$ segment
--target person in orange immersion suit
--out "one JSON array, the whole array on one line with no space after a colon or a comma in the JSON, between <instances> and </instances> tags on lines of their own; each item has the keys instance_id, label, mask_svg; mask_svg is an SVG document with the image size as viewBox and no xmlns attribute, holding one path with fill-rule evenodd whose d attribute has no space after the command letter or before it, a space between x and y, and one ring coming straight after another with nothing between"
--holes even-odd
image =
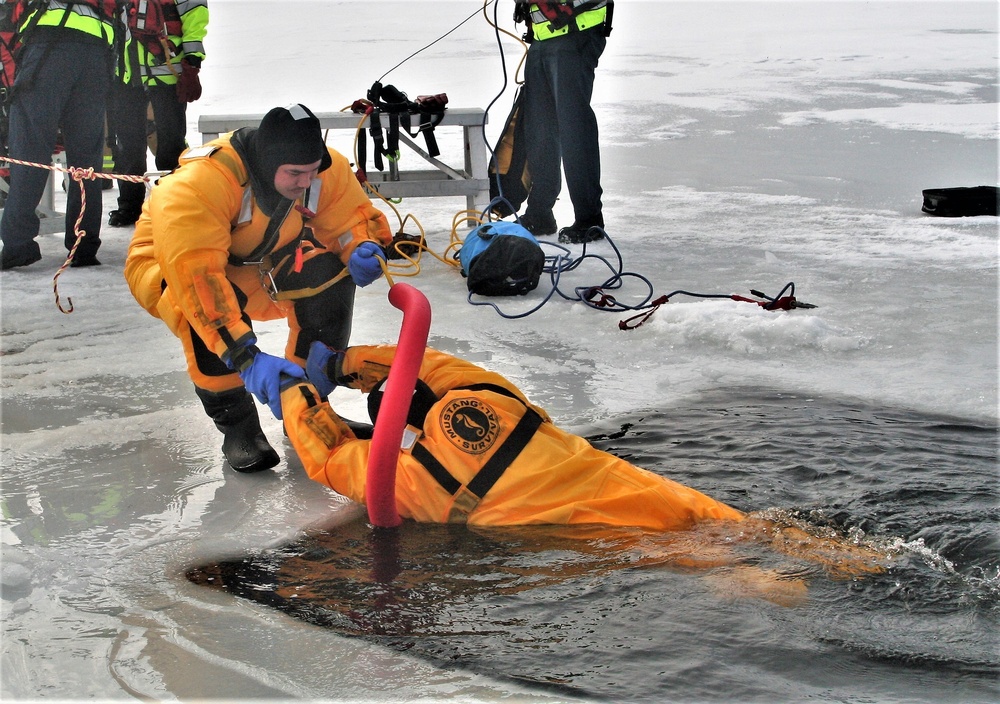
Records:
<instances>
[{"instance_id":1,"label":"person in orange immersion suit","mask_svg":"<svg viewBox=\"0 0 1000 704\"><path fill-rule=\"evenodd\" d=\"M395 501L400 516L420 522L465 523L473 527L544 525L590 526L589 535L602 526L638 529L648 534L689 530L699 526L716 526L724 534L721 545L700 545L692 552L660 556L681 567L726 568L719 586L722 594L758 596L783 605L796 605L806 596L806 581L798 574L788 575L739 563L730 550L734 542L763 542L780 553L816 563L837 579L884 571L887 555L829 534L817 534L812 527L784 523L756 514L747 514L699 492L591 446L586 439L559 428L507 378L466 361L428 347L422 360L396 468ZM383 387L397 351L394 345L354 346L340 352L314 341L308 355L305 379L285 377L281 387L281 403L286 432L310 478L363 505L372 429L343 421L326 400L338 385L368 393L369 414L377 420Z\"/></svg>"},{"instance_id":2,"label":"person in orange immersion suit","mask_svg":"<svg viewBox=\"0 0 1000 704\"><path fill-rule=\"evenodd\" d=\"M393 236L385 215L372 204L345 157L326 145L319 119L304 105L296 104L270 109L257 127L245 127L183 153L178 169L159 180L146 201L129 247L123 274L136 301L152 315L164 321L181 343L197 396L223 436L222 453L232 469L249 474L275 467L280 459L263 432L251 393L280 419L278 384L281 373L299 375L311 343L318 339L331 346L347 346L350 335L356 287L368 285L384 274L381 263ZM253 321L287 320L288 338L283 357L259 350Z\"/></svg>"},{"instance_id":3,"label":"person in orange immersion suit","mask_svg":"<svg viewBox=\"0 0 1000 704\"><path fill-rule=\"evenodd\" d=\"M561 429L505 377L437 350L427 349L421 365L396 473L396 502L400 516L422 522L463 522L472 525L597 524L639 527L653 531L683 530L702 520L741 521L745 514L695 490L641 468L591 446L585 439ZM338 353L320 343L313 343L307 362L307 380L286 381L281 394L282 411L287 433L310 477L352 500L364 503L370 439L360 439L324 400L338 384L368 392L371 419L377 418L383 384L395 356L396 346L355 346Z\"/></svg>"}]
</instances>

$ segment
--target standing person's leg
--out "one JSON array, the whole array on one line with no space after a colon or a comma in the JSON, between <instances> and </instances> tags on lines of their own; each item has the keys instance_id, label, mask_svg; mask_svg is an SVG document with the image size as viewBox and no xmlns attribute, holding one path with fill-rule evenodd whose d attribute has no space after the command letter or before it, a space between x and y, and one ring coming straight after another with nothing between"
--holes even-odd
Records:
<instances>
[{"instance_id":1,"label":"standing person's leg","mask_svg":"<svg viewBox=\"0 0 1000 704\"><path fill-rule=\"evenodd\" d=\"M60 115L68 94L68 89L53 56L54 50L48 42L37 42L23 47L10 112L10 156L15 159L41 164L50 164L57 139ZM39 231L40 222L36 210L50 176L50 171L37 167L10 164L10 185L0 225L0 239L4 244L0 266L4 269L28 265L41 259L39 244L35 240Z\"/></svg>"},{"instance_id":2,"label":"standing person's leg","mask_svg":"<svg viewBox=\"0 0 1000 704\"><path fill-rule=\"evenodd\" d=\"M112 77L112 55L104 46L88 43L68 42L58 48L66 52L68 61L76 61L76 69L69 98L64 107L61 119L68 166L83 169L93 168L96 173L100 173L103 165L105 124L108 100ZM103 189L101 179L83 179L86 203L79 229L87 233L80 241L71 266L88 266L99 265L96 255L101 243L100 232L103 217L102 202ZM65 243L67 250L71 250L78 240L74 229L83 205L80 186L71 182L67 195L67 205Z\"/></svg>"},{"instance_id":3,"label":"standing person's leg","mask_svg":"<svg viewBox=\"0 0 1000 704\"><path fill-rule=\"evenodd\" d=\"M603 227L600 146L597 120L591 105L596 68L607 41L600 28L564 36L565 42L552 59L556 62L554 86L556 117L560 125L560 147L567 188L574 207L574 229L583 230L593 225Z\"/></svg>"},{"instance_id":4,"label":"standing person's leg","mask_svg":"<svg viewBox=\"0 0 1000 704\"><path fill-rule=\"evenodd\" d=\"M552 211L562 186L560 167L560 134L561 126L558 122L553 88L557 77L553 74L553 43L558 43L561 37L540 42L536 41L530 45L526 62L523 113L528 166L531 176L531 185L522 224L537 235L555 234L556 226Z\"/></svg>"},{"instance_id":5,"label":"standing person's leg","mask_svg":"<svg viewBox=\"0 0 1000 704\"><path fill-rule=\"evenodd\" d=\"M162 171L170 171L177 167L180 155L187 148L186 135L187 126L186 110L187 104L177 100L176 85L148 86L147 91L152 104L157 133L157 144L155 158L156 169Z\"/></svg>"},{"instance_id":6,"label":"standing person's leg","mask_svg":"<svg viewBox=\"0 0 1000 704\"><path fill-rule=\"evenodd\" d=\"M109 122L115 133L115 152L116 172L127 175L140 176L147 171L147 96L141 84L127 85L116 79L110 97ZM120 180L117 210L110 212L109 225L116 227L127 227L135 223L140 215L146 192L146 184Z\"/></svg>"}]
</instances>

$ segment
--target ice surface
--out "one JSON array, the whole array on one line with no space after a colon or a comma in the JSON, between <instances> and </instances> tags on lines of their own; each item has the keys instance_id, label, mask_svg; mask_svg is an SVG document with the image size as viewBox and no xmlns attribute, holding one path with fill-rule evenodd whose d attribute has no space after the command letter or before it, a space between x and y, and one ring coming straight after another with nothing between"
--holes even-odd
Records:
<instances>
[{"instance_id":1,"label":"ice surface","mask_svg":"<svg viewBox=\"0 0 1000 704\"><path fill-rule=\"evenodd\" d=\"M997 218L937 219L920 213L921 189L997 183L997 6L991 2L935 3L889 2L684 3L619 1L615 29L599 69L594 101L601 127L607 228L628 269L648 278L657 295L677 290L748 295L752 287L774 296L789 280L815 309L773 313L748 303L675 297L637 331L618 330L619 315L556 299L524 320L504 320L490 308L469 306L459 273L428 257L411 283L427 293L434 313L430 344L493 368L513 378L562 425L582 431L601 419L644 408L667 409L699 393L748 386L836 396L993 422L997 419ZM458 701L544 698L349 642L333 653L323 638L279 616L198 594L176 576L193 559L282 540L315 520L350 509L324 489L287 470L267 478L234 476L219 465L218 438L191 391L179 347L165 327L134 304L120 275L131 230L104 228L100 268L68 270L58 281L63 303L71 296L76 311L64 316L53 303L52 277L65 255L61 234L40 236L43 260L27 269L2 274L2 422L4 586L3 699L199 695L225 682L229 696L382 698L424 695ZM276 105L302 101L316 112L338 110L361 98L375 78L476 11L476 2L213 2L201 101L189 106L190 141L197 145L200 114L261 113ZM452 106L488 106L504 84L495 37L480 15L384 78L411 95L447 92ZM381 281L359 292L353 338L358 343L395 341L400 321ZM423 223L431 246L442 252L460 199L409 199L400 208ZM600 284L606 272L595 266L563 278L562 287ZM494 141L513 95L509 89L490 111L489 140ZM284 347L282 328L260 325L261 346L274 353ZM334 403L350 417L364 413L361 398L338 390ZM529 299L500 302L514 314L543 296L544 284ZM503 40L511 75L519 58L512 40ZM561 225L573 218L566 196L555 211ZM274 645L265 653L247 646L249 633ZM274 441L281 437L280 422L266 417L265 428ZM500 3L500 21L509 27L511 3ZM623 302L641 290L616 292ZM589 251L611 255L603 243Z\"/></svg>"}]
</instances>

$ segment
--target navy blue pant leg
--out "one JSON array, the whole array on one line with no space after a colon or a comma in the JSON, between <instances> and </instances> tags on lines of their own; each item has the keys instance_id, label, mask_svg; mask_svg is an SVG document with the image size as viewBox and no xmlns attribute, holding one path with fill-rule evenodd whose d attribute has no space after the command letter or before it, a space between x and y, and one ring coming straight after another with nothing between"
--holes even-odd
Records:
<instances>
[{"instance_id":1,"label":"navy blue pant leg","mask_svg":"<svg viewBox=\"0 0 1000 704\"><path fill-rule=\"evenodd\" d=\"M544 216L551 212L562 186L561 176L560 129L554 97L549 78L549 53L543 46L546 42L535 42L530 45L526 62L523 115L528 165L531 175L531 185L527 201L526 214Z\"/></svg>"},{"instance_id":2,"label":"navy blue pant leg","mask_svg":"<svg viewBox=\"0 0 1000 704\"><path fill-rule=\"evenodd\" d=\"M68 165L100 172L103 164L105 109L110 80L110 51L95 42L53 41L38 41L25 46L21 54L10 118L10 157L49 165L61 126ZM17 250L37 246L32 242L39 232L39 220L35 211L41 200L50 172L42 168L12 165L10 189L0 224L0 236L5 246ZM99 249L102 214L102 184L97 179L85 181L88 205L81 226L87 233L77 253L82 256L91 256ZM66 242L67 249L75 242L74 224L79 215L81 201L79 184L72 182L67 193Z\"/></svg>"},{"instance_id":3,"label":"navy blue pant leg","mask_svg":"<svg viewBox=\"0 0 1000 704\"><path fill-rule=\"evenodd\" d=\"M69 58L78 64L62 119L62 128L68 166L82 169L91 168L100 173L103 167L107 105L112 79L111 53L95 44L80 44ZM83 258L94 256L101 245L100 234L102 219L103 180L89 179L83 182L86 193L87 206L80 227L86 234L80 244L77 256ZM74 224L80 212L81 190L78 184L72 183L67 194L67 219L65 241L67 251L75 244Z\"/></svg>"},{"instance_id":4,"label":"navy blue pant leg","mask_svg":"<svg viewBox=\"0 0 1000 704\"><path fill-rule=\"evenodd\" d=\"M112 88L108 113L109 129L114 132L115 142L114 154L116 171L122 174L140 176L147 172L147 114L148 98L142 85L127 85L118 80ZM144 201L146 190L144 183L135 183L122 180L118 184L119 190L118 209L124 213L140 213Z\"/></svg>"},{"instance_id":5,"label":"navy blue pant leg","mask_svg":"<svg viewBox=\"0 0 1000 704\"><path fill-rule=\"evenodd\" d=\"M157 147L155 157L156 169L162 171L170 171L177 167L180 154L187 148L186 137L186 112L187 104L177 100L176 85L150 86L147 89L152 105L157 132Z\"/></svg>"},{"instance_id":6,"label":"navy blue pant leg","mask_svg":"<svg viewBox=\"0 0 1000 704\"><path fill-rule=\"evenodd\" d=\"M566 182L577 222L600 215L602 208L601 170L598 125L591 104L596 67L608 41L600 30L590 30L532 43L529 48L525 72L525 123L529 167L532 177L532 187L526 212L544 212L552 208L561 189L560 164L566 175Z\"/></svg>"},{"instance_id":7,"label":"navy blue pant leg","mask_svg":"<svg viewBox=\"0 0 1000 704\"><path fill-rule=\"evenodd\" d=\"M40 63L45 57L45 44L32 44L24 47L19 58L20 65L15 84L15 98L11 103L9 153L12 158L46 165L50 163L58 132L58 122L63 100L61 87L35 86ZM38 250L34 240L38 233L40 224L36 209L42 197L51 172L40 168L11 164L10 187L0 224L0 238L3 242L6 256L15 251Z\"/></svg>"}]
</instances>

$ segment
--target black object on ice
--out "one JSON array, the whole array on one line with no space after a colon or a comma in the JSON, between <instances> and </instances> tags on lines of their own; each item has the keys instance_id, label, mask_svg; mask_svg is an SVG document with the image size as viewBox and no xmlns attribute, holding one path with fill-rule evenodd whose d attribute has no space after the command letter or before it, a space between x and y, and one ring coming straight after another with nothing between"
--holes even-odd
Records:
<instances>
[{"instance_id":1,"label":"black object on ice","mask_svg":"<svg viewBox=\"0 0 1000 704\"><path fill-rule=\"evenodd\" d=\"M950 217L988 215L997 216L1000 203L1000 188L993 186L978 186L922 190L923 198L922 212L937 216Z\"/></svg>"}]
</instances>

